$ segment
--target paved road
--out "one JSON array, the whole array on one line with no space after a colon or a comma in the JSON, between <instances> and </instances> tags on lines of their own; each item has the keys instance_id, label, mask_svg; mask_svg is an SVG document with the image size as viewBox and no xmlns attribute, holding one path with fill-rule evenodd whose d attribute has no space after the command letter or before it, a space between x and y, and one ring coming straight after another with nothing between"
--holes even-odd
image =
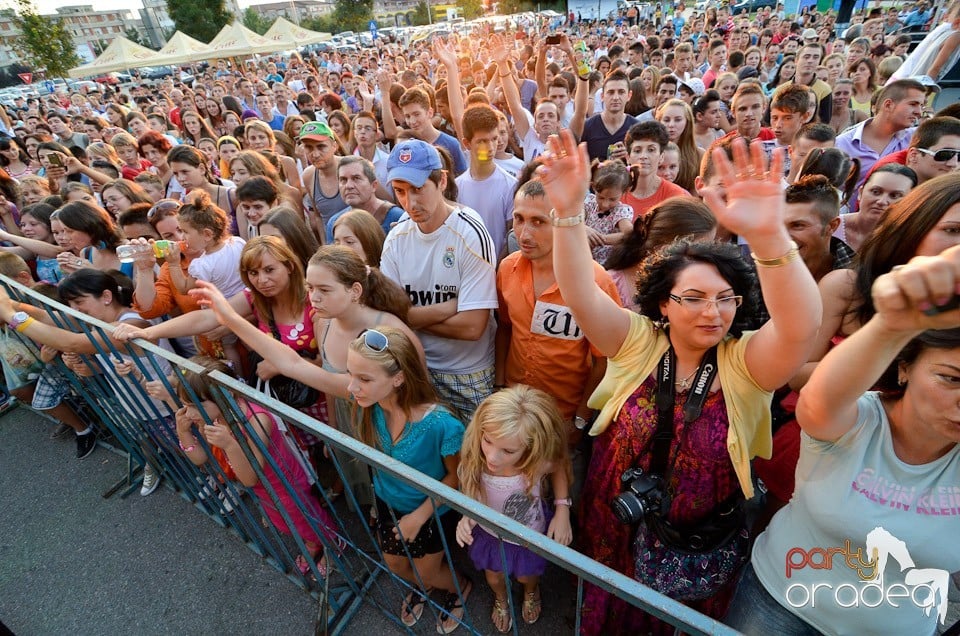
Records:
<instances>
[{"instance_id":1,"label":"paved road","mask_svg":"<svg viewBox=\"0 0 960 636\"><path fill-rule=\"evenodd\" d=\"M0 420L0 619L18 636L57 634L85 635L136 634L273 634L300 635L313 633L315 602L235 538L165 487L145 499L135 493L126 499L100 497L125 473L125 460L101 447L85 460L76 461L74 440L47 440L52 425L25 408L18 408Z\"/></svg>"},{"instance_id":2,"label":"paved road","mask_svg":"<svg viewBox=\"0 0 960 636\"><path fill-rule=\"evenodd\" d=\"M83 461L76 460L74 439L48 440L53 424L23 406L0 417L0 619L18 636L68 634L72 636L128 634L147 636L157 634L304 635L313 634L317 603L233 536L172 491L163 487L145 499L135 492L127 498L101 496L126 473L125 459L101 447ZM545 583L544 596L552 606L535 626L522 626L528 636L573 632L574 608L570 578L559 574ZM346 634L404 634L372 605L364 605L346 628ZM471 617L484 633L494 632L487 618L493 598L485 585L477 585L468 605ZM400 599L392 585L385 581L370 598L389 607L399 607ZM415 628L416 633L434 633L432 615ZM479 584L483 577L474 571L474 581Z\"/></svg>"}]
</instances>

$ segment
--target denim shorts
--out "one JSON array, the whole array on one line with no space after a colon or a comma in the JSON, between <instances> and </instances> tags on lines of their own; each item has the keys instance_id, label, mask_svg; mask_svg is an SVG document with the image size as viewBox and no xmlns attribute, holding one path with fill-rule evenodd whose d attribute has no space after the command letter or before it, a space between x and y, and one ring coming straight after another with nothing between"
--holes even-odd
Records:
<instances>
[{"instance_id":1,"label":"denim shorts","mask_svg":"<svg viewBox=\"0 0 960 636\"><path fill-rule=\"evenodd\" d=\"M735 594L723 623L749 636L768 636L772 634L779 636L820 636L820 632L781 605L773 596L768 593L756 575L752 566L748 563L737 586Z\"/></svg>"}]
</instances>

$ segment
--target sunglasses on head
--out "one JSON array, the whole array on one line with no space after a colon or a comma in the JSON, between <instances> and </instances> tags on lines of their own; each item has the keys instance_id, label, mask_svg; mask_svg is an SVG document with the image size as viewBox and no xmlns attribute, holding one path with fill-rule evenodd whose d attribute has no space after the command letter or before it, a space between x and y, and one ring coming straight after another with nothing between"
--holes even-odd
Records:
<instances>
[{"instance_id":1,"label":"sunglasses on head","mask_svg":"<svg viewBox=\"0 0 960 636\"><path fill-rule=\"evenodd\" d=\"M934 161L944 163L951 160L952 158L956 157L960 158L960 149L943 149L935 151L922 148L916 148L919 152L933 157Z\"/></svg>"},{"instance_id":2,"label":"sunglasses on head","mask_svg":"<svg viewBox=\"0 0 960 636\"><path fill-rule=\"evenodd\" d=\"M161 214L170 211L175 211L180 209L181 205L179 202L172 200L162 200L151 207L147 214L147 218L148 222L153 220Z\"/></svg>"},{"instance_id":3,"label":"sunglasses on head","mask_svg":"<svg viewBox=\"0 0 960 636\"><path fill-rule=\"evenodd\" d=\"M389 343L387 336L381 332L374 329L367 329L362 335L364 346L377 353L382 353L388 349Z\"/></svg>"}]
</instances>

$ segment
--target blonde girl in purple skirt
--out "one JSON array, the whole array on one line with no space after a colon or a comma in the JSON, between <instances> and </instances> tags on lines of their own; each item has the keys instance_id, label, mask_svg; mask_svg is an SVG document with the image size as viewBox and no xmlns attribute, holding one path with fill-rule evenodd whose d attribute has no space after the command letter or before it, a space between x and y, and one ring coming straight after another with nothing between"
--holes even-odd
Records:
<instances>
[{"instance_id":1,"label":"blonde girl in purple skirt","mask_svg":"<svg viewBox=\"0 0 960 636\"><path fill-rule=\"evenodd\" d=\"M521 385L496 392L485 400L477 410L465 433L459 466L460 488L467 495L564 545L569 545L572 540L569 491L572 472L567 443L567 427L552 397L541 391ZM505 633L513 629L507 596L507 576L513 576L523 587L522 619L530 625L539 619L542 607L538 580L546 568L546 559L504 538L505 570L498 537L493 531L464 516L457 527L456 536L459 544L469 546L469 554L475 566L484 572L495 597L491 619L498 632Z\"/></svg>"}]
</instances>

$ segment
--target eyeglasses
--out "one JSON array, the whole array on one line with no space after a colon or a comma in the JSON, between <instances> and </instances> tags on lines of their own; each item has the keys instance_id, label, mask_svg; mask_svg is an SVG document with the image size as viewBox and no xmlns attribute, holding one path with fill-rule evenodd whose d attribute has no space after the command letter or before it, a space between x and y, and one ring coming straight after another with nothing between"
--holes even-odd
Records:
<instances>
[{"instance_id":1,"label":"eyeglasses","mask_svg":"<svg viewBox=\"0 0 960 636\"><path fill-rule=\"evenodd\" d=\"M943 149L935 151L918 147L916 150L925 154L933 157L934 161L944 163L949 161L955 157L960 158L960 149Z\"/></svg>"},{"instance_id":2,"label":"eyeglasses","mask_svg":"<svg viewBox=\"0 0 960 636\"><path fill-rule=\"evenodd\" d=\"M374 329L368 329L362 333L364 345L369 349L377 353L382 353L388 349L389 343L387 336L381 332Z\"/></svg>"},{"instance_id":3,"label":"eyeglasses","mask_svg":"<svg viewBox=\"0 0 960 636\"><path fill-rule=\"evenodd\" d=\"M743 297L739 295L714 298L683 296L681 297L670 293L669 298L691 312L702 312L711 304L716 305L718 311L730 311L734 310L742 305Z\"/></svg>"},{"instance_id":4,"label":"eyeglasses","mask_svg":"<svg viewBox=\"0 0 960 636\"><path fill-rule=\"evenodd\" d=\"M173 200L161 200L152 207L150 209L147 213L147 218L148 222L152 221L163 213L171 211L178 211L182 205L178 202Z\"/></svg>"}]
</instances>

